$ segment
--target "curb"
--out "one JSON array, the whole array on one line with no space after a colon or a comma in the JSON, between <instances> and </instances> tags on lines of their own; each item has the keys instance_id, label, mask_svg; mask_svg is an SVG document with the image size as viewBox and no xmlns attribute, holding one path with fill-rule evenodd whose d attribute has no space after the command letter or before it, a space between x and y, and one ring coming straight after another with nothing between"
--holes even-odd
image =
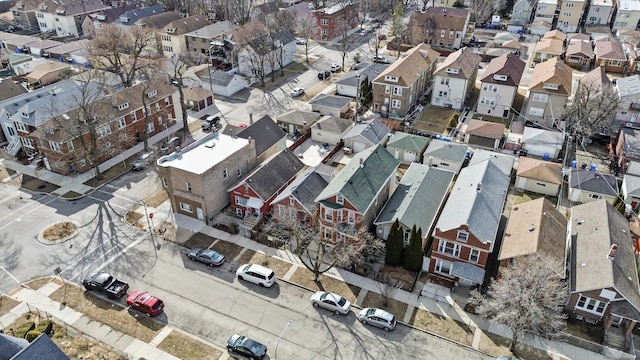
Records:
<instances>
[{"instance_id":1,"label":"curb","mask_svg":"<svg viewBox=\"0 0 640 360\"><path fill-rule=\"evenodd\" d=\"M52 245L62 243L74 238L80 233L81 229L81 224L75 221L65 220L66 221L61 221L53 223L54 224L49 225L39 232L37 236L37 241L45 245ZM70 234L62 238L57 240L49 241L44 238L44 232L50 227L62 223L72 223L75 227L74 231Z\"/></svg>"}]
</instances>

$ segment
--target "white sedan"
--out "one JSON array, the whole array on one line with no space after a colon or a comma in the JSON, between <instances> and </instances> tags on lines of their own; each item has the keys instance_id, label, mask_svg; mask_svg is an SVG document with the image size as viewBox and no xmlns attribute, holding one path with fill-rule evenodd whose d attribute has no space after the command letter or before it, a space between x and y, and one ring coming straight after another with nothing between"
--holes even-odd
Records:
<instances>
[{"instance_id":1,"label":"white sedan","mask_svg":"<svg viewBox=\"0 0 640 360\"><path fill-rule=\"evenodd\" d=\"M298 97L304 94L305 90L302 88L293 88L290 93L291 97Z\"/></svg>"},{"instance_id":2,"label":"white sedan","mask_svg":"<svg viewBox=\"0 0 640 360\"><path fill-rule=\"evenodd\" d=\"M337 63L333 63L332 65L331 63L330 70L332 72L337 72L341 71L342 67L341 65Z\"/></svg>"},{"instance_id":3,"label":"white sedan","mask_svg":"<svg viewBox=\"0 0 640 360\"><path fill-rule=\"evenodd\" d=\"M325 309L329 310L333 312L337 315L342 314L348 314L351 305L349 301L338 295L333 293L318 291L311 296L311 300L314 307L321 307Z\"/></svg>"}]
</instances>

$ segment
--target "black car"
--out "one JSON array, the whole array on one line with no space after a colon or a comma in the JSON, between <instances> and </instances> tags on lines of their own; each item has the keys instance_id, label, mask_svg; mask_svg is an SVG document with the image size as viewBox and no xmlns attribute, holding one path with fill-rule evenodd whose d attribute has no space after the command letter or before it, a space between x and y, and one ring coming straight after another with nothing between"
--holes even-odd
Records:
<instances>
[{"instance_id":1,"label":"black car","mask_svg":"<svg viewBox=\"0 0 640 360\"><path fill-rule=\"evenodd\" d=\"M318 73L318 76L319 80L323 80L327 79L331 77L331 72L328 70L323 70Z\"/></svg>"},{"instance_id":2,"label":"black car","mask_svg":"<svg viewBox=\"0 0 640 360\"><path fill-rule=\"evenodd\" d=\"M212 129L218 125L220 121L220 117L218 116L209 116L201 123L201 127L203 131L211 130Z\"/></svg>"},{"instance_id":3,"label":"black car","mask_svg":"<svg viewBox=\"0 0 640 360\"><path fill-rule=\"evenodd\" d=\"M265 357L267 350L266 346L262 344L250 339L247 337L236 334L233 334L229 339L227 343L227 349L229 354L233 357L240 357L244 359L261 360Z\"/></svg>"}]
</instances>

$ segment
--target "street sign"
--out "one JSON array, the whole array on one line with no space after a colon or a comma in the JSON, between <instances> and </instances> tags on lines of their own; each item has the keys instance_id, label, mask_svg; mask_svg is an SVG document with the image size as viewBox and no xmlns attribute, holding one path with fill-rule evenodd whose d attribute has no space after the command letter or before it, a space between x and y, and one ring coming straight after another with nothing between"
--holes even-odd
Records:
<instances>
[{"instance_id":1,"label":"street sign","mask_svg":"<svg viewBox=\"0 0 640 360\"><path fill-rule=\"evenodd\" d=\"M149 213L149 218L152 219L153 217L153 213Z\"/></svg>"}]
</instances>

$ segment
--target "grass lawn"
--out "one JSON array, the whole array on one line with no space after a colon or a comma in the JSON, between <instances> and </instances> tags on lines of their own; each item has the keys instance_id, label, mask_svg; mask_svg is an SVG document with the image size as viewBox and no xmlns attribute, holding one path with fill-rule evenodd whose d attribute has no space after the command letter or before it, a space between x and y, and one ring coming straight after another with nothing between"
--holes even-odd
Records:
<instances>
[{"instance_id":1,"label":"grass lawn","mask_svg":"<svg viewBox=\"0 0 640 360\"><path fill-rule=\"evenodd\" d=\"M446 338L466 345L471 346L473 339L475 328L465 324L456 321L450 318L433 314L425 310L417 309L411 318L410 323L419 328Z\"/></svg>"},{"instance_id":2,"label":"grass lawn","mask_svg":"<svg viewBox=\"0 0 640 360\"><path fill-rule=\"evenodd\" d=\"M354 303L360 290L359 287L351 285L339 280L324 275L320 275L320 281L321 289L314 280L314 273L303 267L299 267L294 273L289 281L315 291L321 290L335 293L340 295L352 303Z\"/></svg>"},{"instance_id":3,"label":"grass lawn","mask_svg":"<svg viewBox=\"0 0 640 360\"><path fill-rule=\"evenodd\" d=\"M46 284L54 280L53 279L52 277L42 277L27 282L23 284L32 289L37 290Z\"/></svg>"},{"instance_id":4,"label":"grass lawn","mask_svg":"<svg viewBox=\"0 0 640 360\"><path fill-rule=\"evenodd\" d=\"M499 123L504 124L507 129L509 128L511 123L511 119L510 118L506 118L496 117L484 114L479 114L475 113L473 118L475 119L484 121L488 122Z\"/></svg>"},{"instance_id":5,"label":"grass lawn","mask_svg":"<svg viewBox=\"0 0 640 360\"><path fill-rule=\"evenodd\" d=\"M232 261L240 252L243 248L241 246L222 240L217 241L214 245L210 248L225 256L226 260Z\"/></svg>"},{"instance_id":6,"label":"grass lawn","mask_svg":"<svg viewBox=\"0 0 640 360\"><path fill-rule=\"evenodd\" d=\"M0 316L1 316L8 313L12 309L16 306L20 304L21 303L9 297L4 295L0 295Z\"/></svg>"},{"instance_id":7,"label":"grass lawn","mask_svg":"<svg viewBox=\"0 0 640 360\"><path fill-rule=\"evenodd\" d=\"M514 194L512 206L513 204L513 206L518 204L537 199L541 197L544 197L553 204L556 205L557 203L557 197L552 197L534 193L526 192L522 193L516 192Z\"/></svg>"},{"instance_id":8,"label":"grass lawn","mask_svg":"<svg viewBox=\"0 0 640 360\"><path fill-rule=\"evenodd\" d=\"M270 257L265 254L260 252L256 252L252 250L246 250L240 257L237 261L240 264L246 264L246 263L262 265L271 269L275 272L278 278L283 278L286 273L287 273L293 264L286 262Z\"/></svg>"},{"instance_id":9,"label":"grass lawn","mask_svg":"<svg viewBox=\"0 0 640 360\"><path fill-rule=\"evenodd\" d=\"M202 233L196 233L184 243L184 246L190 249L197 248L208 248L217 240L212 237Z\"/></svg>"},{"instance_id":10,"label":"grass lawn","mask_svg":"<svg viewBox=\"0 0 640 360\"><path fill-rule=\"evenodd\" d=\"M420 118L415 120L412 125L412 129L422 132L429 132L437 134L441 134L445 132L450 118L457 111L455 110L428 105L427 109L423 111Z\"/></svg>"},{"instance_id":11,"label":"grass lawn","mask_svg":"<svg viewBox=\"0 0 640 360\"><path fill-rule=\"evenodd\" d=\"M482 332L480 340L479 349L481 351L496 357L506 355L511 355L510 349L510 340L500 336L487 332Z\"/></svg>"},{"instance_id":12,"label":"grass lawn","mask_svg":"<svg viewBox=\"0 0 640 360\"><path fill-rule=\"evenodd\" d=\"M111 327L116 330L146 342L151 341L158 332L165 326L157 322L152 319L138 313L131 313L126 309L120 306L96 296L89 292L85 292L83 288L67 284L54 292L50 297L53 300L61 303L65 301L67 306L84 314L92 320L100 322Z\"/></svg>"},{"instance_id":13,"label":"grass lawn","mask_svg":"<svg viewBox=\"0 0 640 360\"><path fill-rule=\"evenodd\" d=\"M219 359L222 354L220 350L207 345L202 342L174 330L158 345L158 348L181 359L195 359L210 360Z\"/></svg>"},{"instance_id":14,"label":"grass lawn","mask_svg":"<svg viewBox=\"0 0 640 360\"><path fill-rule=\"evenodd\" d=\"M378 282L382 279L385 274L389 276L393 279L397 280L401 282L401 288L408 291L418 275L418 273L409 271L400 266L393 266L385 265L380 271L378 275Z\"/></svg>"},{"instance_id":15,"label":"grass lawn","mask_svg":"<svg viewBox=\"0 0 640 360\"><path fill-rule=\"evenodd\" d=\"M397 320L402 321L404 317L407 310L407 304L393 299L387 299L387 306L384 306L382 297L378 294L370 291L366 295L361 305L363 307L371 307L383 309L395 315Z\"/></svg>"}]
</instances>

